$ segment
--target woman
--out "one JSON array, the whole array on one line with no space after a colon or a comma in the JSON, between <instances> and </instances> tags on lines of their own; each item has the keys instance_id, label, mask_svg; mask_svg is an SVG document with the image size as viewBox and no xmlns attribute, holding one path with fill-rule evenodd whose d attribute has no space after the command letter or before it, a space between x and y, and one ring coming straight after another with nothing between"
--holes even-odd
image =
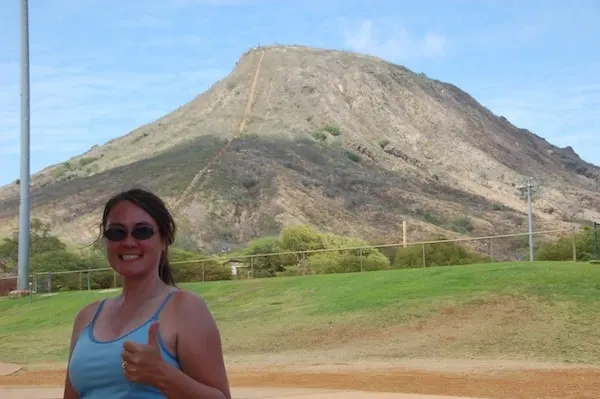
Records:
<instances>
[{"instance_id":1,"label":"woman","mask_svg":"<svg viewBox=\"0 0 600 399\"><path fill-rule=\"evenodd\" d=\"M176 228L174 220L162 200L153 194L140 189L134 189L119 194L109 200L103 212L101 228L109 264L123 279L123 287L120 296L92 303L80 310L74 321L64 399L174 398L231 399L223 357L219 330L204 301L195 294L176 288L168 259L168 249L174 240Z\"/></svg>"}]
</instances>

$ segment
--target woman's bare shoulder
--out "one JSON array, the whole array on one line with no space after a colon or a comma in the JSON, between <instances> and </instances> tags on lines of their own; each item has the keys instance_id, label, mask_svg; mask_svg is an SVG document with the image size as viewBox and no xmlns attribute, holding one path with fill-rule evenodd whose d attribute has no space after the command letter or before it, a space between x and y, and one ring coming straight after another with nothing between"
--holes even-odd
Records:
<instances>
[{"instance_id":1,"label":"woman's bare shoulder","mask_svg":"<svg viewBox=\"0 0 600 399\"><path fill-rule=\"evenodd\" d=\"M75 314L74 324L76 328L80 328L90 323L92 320L102 301L103 300L96 300L86 305L78 311L76 315Z\"/></svg>"},{"instance_id":2,"label":"woman's bare shoulder","mask_svg":"<svg viewBox=\"0 0 600 399\"><path fill-rule=\"evenodd\" d=\"M202 320L212 326L214 319L204 299L199 295L193 292L185 290L179 290L175 293L174 302L175 302L174 306L177 310L177 318L184 322L191 322L195 324L199 322L203 325Z\"/></svg>"}]
</instances>

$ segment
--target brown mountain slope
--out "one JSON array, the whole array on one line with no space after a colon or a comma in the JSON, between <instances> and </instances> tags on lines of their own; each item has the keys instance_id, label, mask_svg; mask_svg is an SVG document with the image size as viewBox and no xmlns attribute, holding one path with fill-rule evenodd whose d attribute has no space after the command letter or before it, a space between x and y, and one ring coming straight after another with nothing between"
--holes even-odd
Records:
<instances>
[{"instance_id":1,"label":"brown mountain slope","mask_svg":"<svg viewBox=\"0 0 600 399\"><path fill-rule=\"evenodd\" d=\"M313 224L323 229L383 241L399 241L401 219L408 218L413 240L423 234L450 229L462 234L487 234L525 231L525 206L513 184L524 176L536 176L544 182L535 202L537 229L563 227L573 220L600 218L600 168L582 161L570 148L560 149L528 131L517 128L502 117L495 116L460 89L370 56L296 46L276 46L253 49L242 56L231 74L192 101L156 121L60 165L44 170L32 178L33 214L51 221L58 232L77 242L91 239L103 200L117 190L134 185L149 186L167 198L181 222L185 244L218 249L243 243L257 236L276 233L282 226L300 222ZM15 222L18 209L18 186L14 184L0 188L0 220Z\"/></svg>"}]
</instances>

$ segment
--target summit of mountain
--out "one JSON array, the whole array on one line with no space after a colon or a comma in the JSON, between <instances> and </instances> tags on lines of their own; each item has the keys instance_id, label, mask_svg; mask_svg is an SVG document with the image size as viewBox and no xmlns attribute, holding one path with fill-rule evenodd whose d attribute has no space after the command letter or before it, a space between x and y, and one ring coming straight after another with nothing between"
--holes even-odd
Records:
<instances>
[{"instance_id":1,"label":"summit of mountain","mask_svg":"<svg viewBox=\"0 0 600 399\"><path fill-rule=\"evenodd\" d=\"M229 75L189 102L165 116L58 165L47 168L32 177L32 214L48 221L56 233L82 244L95 237L101 207L106 198L119 190L133 186L149 187L167 200L181 226L179 245L187 247L201 247L216 251L234 247L260 236L276 234L286 225L305 222L323 230L365 238L373 242L401 241L401 222L407 219L411 241L438 233L449 235L505 234L526 231L526 204L520 198L516 184L531 175L541 183L534 204L537 229L562 229L582 220L600 219L600 168L582 160L570 147L559 148L527 130L516 127L502 116L497 116L455 85L441 82L375 57L342 51L285 45L252 48L242 55ZM18 184L0 187L0 220L15 227L18 210Z\"/></svg>"}]
</instances>

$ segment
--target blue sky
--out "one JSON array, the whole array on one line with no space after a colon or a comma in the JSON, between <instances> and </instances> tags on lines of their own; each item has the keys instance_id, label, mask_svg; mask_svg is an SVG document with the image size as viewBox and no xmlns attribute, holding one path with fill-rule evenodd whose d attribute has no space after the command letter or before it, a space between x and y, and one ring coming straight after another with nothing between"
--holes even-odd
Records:
<instances>
[{"instance_id":1,"label":"blue sky","mask_svg":"<svg viewBox=\"0 0 600 399\"><path fill-rule=\"evenodd\" d=\"M494 112L560 146L570 145L586 160L600 165L600 3L596 0L478 0L371 0L253 0L30 0L31 114L31 173L85 151L154 120L190 100L230 72L243 52L256 44L296 44L356 51L378 56L462 88ZM0 185L13 181L19 176L19 0L1 0L0 5Z\"/></svg>"}]
</instances>

